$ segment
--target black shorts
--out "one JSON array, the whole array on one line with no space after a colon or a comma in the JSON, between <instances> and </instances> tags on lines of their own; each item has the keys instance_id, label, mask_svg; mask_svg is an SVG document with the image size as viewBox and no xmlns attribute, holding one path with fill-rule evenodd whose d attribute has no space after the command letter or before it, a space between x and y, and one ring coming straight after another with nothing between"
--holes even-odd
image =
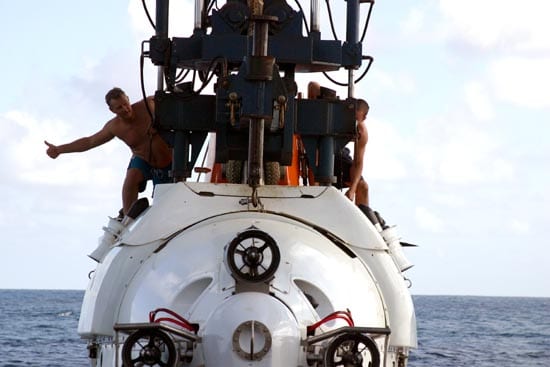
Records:
<instances>
[{"instance_id":1,"label":"black shorts","mask_svg":"<svg viewBox=\"0 0 550 367\"><path fill-rule=\"evenodd\" d=\"M350 154L350 150L347 148L343 148L341 152L335 154L334 167L334 176L336 176L336 183L333 185L339 189L349 187L349 182L351 181L350 172L351 167L353 160Z\"/></svg>"}]
</instances>

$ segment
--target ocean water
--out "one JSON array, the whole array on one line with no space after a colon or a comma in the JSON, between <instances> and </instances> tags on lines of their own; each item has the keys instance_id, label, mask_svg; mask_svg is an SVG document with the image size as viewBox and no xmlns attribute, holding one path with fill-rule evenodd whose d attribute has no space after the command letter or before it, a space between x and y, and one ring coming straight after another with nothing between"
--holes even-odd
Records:
<instances>
[{"instance_id":1,"label":"ocean water","mask_svg":"<svg viewBox=\"0 0 550 367\"><path fill-rule=\"evenodd\" d=\"M86 342L81 340L77 332L78 319L84 291L32 290L0 290L0 367L39 366L46 366L50 367L59 366L89 366L87 355Z\"/></svg>"},{"instance_id":2,"label":"ocean water","mask_svg":"<svg viewBox=\"0 0 550 367\"><path fill-rule=\"evenodd\" d=\"M410 361L410 366L421 367L435 366L442 367L468 366L483 367L550 367L550 298L487 297L443 296L415 296L414 301L417 319L419 348L413 352Z\"/></svg>"},{"instance_id":3,"label":"ocean water","mask_svg":"<svg viewBox=\"0 0 550 367\"><path fill-rule=\"evenodd\" d=\"M550 367L550 298L467 297L461 296L414 296L418 326L419 348L411 353L409 367L518 367ZM53 367L58 366L84 367L89 366L86 345L77 334L78 318L84 291L18 290L0 290L0 367L39 366Z\"/></svg>"}]
</instances>

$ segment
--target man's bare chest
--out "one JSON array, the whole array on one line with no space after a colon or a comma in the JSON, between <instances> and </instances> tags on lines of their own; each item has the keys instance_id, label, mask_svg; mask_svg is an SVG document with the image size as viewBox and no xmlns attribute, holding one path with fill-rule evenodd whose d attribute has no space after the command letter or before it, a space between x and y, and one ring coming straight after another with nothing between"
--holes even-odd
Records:
<instances>
[{"instance_id":1,"label":"man's bare chest","mask_svg":"<svg viewBox=\"0 0 550 367\"><path fill-rule=\"evenodd\" d=\"M126 143L131 149L136 149L148 143L150 139L150 136L148 132L148 128L145 124L135 123L133 124L119 125L115 135L120 139Z\"/></svg>"}]
</instances>

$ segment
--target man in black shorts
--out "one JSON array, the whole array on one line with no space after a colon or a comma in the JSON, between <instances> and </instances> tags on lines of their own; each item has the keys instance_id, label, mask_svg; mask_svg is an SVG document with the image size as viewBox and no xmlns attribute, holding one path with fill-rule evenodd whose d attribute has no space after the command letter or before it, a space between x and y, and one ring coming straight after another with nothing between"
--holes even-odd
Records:
<instances>
[{"instance_id":1,"label":"man in black shorts","mask_svg":"<svg viewBox=\"0 0 550 367\"><path fill-rule=\"evenodd\" d=\"M363 165L363 161L366 145L368 141L368 132L366 128L365 122L369 107L366 101L358 98L356 108L357 132L357 137L355 141L354 153L355 157L351 157L349 148L345 147L339 152L335 153L334 172L338 182L334 185L340 189L345 187L350 188L346 191L346 195L350 200L354 200L357 206L364 205L369 207L368 184L362 176Z\"/></svg>"},{"instance_id":2,"label":"man in black shorts","mask_svg":"<svg viewBox=\"0 0 550 367\"><path fill-rule=\"evenodd\" d=\"M352 159L349 148L345 148L335 154L334 170L334 174L337 178L337 182L334 186L340 189L344 188L348 188L345 194L349 199L355 202L359 207L364 206L369 207L368 184L362 176L364 154L368 140L368 133L365 122L369 109L368 103L362 99L356 99L356 106L357 136L355 141L354 152L354 156ZM321 94L321 88L319 84L315 82L310 82L308 86L308 98L313 99L318 98Z\"/></svg>"}]
</instances>

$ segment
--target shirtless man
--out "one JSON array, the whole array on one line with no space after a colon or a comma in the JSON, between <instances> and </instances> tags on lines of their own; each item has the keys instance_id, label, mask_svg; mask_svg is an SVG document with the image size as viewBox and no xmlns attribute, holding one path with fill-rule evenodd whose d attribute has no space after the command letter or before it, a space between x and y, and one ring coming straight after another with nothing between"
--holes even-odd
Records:
<instances>
[{"instance_id":1,"label":"shirtless man","mask_svg":"<svg viewBox=\"0 0 550 367\"><path fill-rule=\"evenodd\" d=\"M113 88L105 95L105 100L110 110L117 115L110 120L96 133L90 136L81 138L67 144L55 145L45 141L48 147L46 153L53 159L57 158L60 154L86 151L106 143L116 137L125 142L130 148L133 154L128 167L122 190L123 213L127 214L133 203L137 200L139 192L144 190L147 179L152 179L154 184L171 182L169 171L171 167L172 155L171 149L159 135L152 129L150 116L144 100L131 104L125 92L119 88ZM154 97L147 97L147 102L152 113L154 113Z\"/></svg>"},{"instance_id":2,"label":"shirtless man","mask_svg":"<svg viewBox=\"0 0 550 367\"><path fill-rule=\"evenodd\" d=\"M335 154L334 175L338 178L334 186L340 189L346 187L350 188L344 193L350 200L354 201L357 206L369 206L368 185L362 176L363 164L364 156L368 139L368 133L365 122L369 109L368 103L362 99L356 99L356 106L357 136L355 143L353 159L350 155L349 149L345 148ZM315 99L321 97L321 86L316 82L311 81L308 85L308 99Z\"/></svg>"},{"instance_id":3,"label":"shirtless man","mask_svg":"<svg viewBox=\"0 0 550 367\"><path fill-rule=\"evenodd\" d=\"M355 201L355 204L359 206L363 205L369 207L368 186L362 175L364 156L368 139L368 133L365 122L369 109L368 103L362 99L356 99L357 138L355 139L354 154L353 160L349 155L349 151L346 147L335 155L335 174L337 174L337 182L336 186L339 188L345 187L349 187L345 194L350 200Z\"/></svg>"}]
</instances>

